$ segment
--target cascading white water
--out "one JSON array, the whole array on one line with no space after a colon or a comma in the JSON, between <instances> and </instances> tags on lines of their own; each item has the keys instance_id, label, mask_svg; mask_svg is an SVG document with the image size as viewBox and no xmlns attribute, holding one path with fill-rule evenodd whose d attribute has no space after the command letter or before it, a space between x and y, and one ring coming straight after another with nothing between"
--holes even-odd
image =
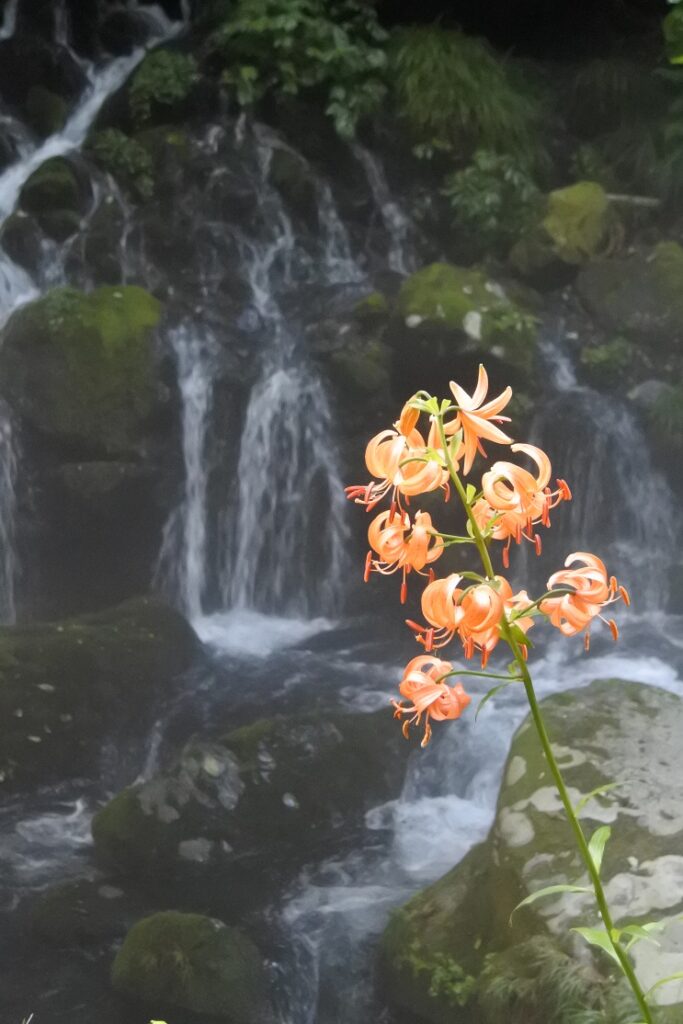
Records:
<instances>
[{"instance_id":1,"label":"cascading white water","mask_svg":"<svg viewBox=\"0 0 683 1024\"><path fill-rule=\"evenodd\" d=\"M237 476L237 499L223 580L224 599L229 606L304 615L333 612L338 605L343 591L343 571L347 531L342 483L336 462L330 410L322 383L299 348L297 335L280 308L276 289L291 282L297 255L294 231L279 195L268 182L273 146L267 134L260 134L257 196L262 222L267 230L262 240L242 242L243 257L254 305L268 340L261 375L250 398L241 439ZM319 190L319 220L324 232L324 280L332 282L357 278L357 268L351 259L348 240L332 203L331 192L324 187Z\"/></svg>"},{"instance_id":2,"label":"cascading white water","mask_svg":"<svg viewBox=\"0 0 683 1024\"><path fill-rule=\"evenodd\" d=\"M171 515L165 527L155 583L173 598L176 604L192 619L200 616L206 587L207 561L207 512L208 462L206 456L206 442L212 399L216 341L210 330L195 325L183 324L169 332L169 338L177 360L178 376L182 405L182 442L185 476L184 494L180 505Z\"/></svg>"},{"instance_id":3,"label":"cascading white water","mask_svg":"<svg viewBox=\"0 0 683 1024\"><path fill-rule=\"evenodd\" d=\"M652 610L665 607L668 594L668 574L671 552L677 549L683 523L673 495L664 475L653 465L646 440L631 410L621 399L578 384L569 357L563 347L561 323L545 336L539 349L555 394L547 396L532 426L532 440L551 453L556 471L574 486L574 498L556 512L548 539L553 553L580 550L600 550L619 579L631 589L637 607Z\"/></svg>"},{"instance_id":4,"label":"cascading white water","mask_svg":"<svg viewBox=\"0 0 683 1024\"><path fill-rule=\"evenodd\" d=\"M354 154L364 169L371 193L388 235L390 242L387 261L390 269L404 276L408 275L418 268L412 240L413 230L410 220L398 202L391 194L382 165L377 157L359 143L355 143L352 148Z\"/></svg>"},{"instance_id":5,"label":"cascading white water","mask_svg":"<svg viewBox=\"0 0 683 1024\"><path fill-rule=\"evenodd\" d=\"M15 517L15 493L16 459L10 415L4 403L0 402L0 623L12 623L15 618L14 587L16 563L14 539Z\"/></svg>"},{"instance_id":6,"label":"cascading white water","mask_svg":"<svg viewBox=\"0 0 683 1024\"><path fill-rule=\"evenodd\" d=\"M335 284L347 284L358 283L364 280L365 275L353 256L348 234L341 220L329 184L320 182L318 186L318 217L321 234L324 241L324 262L329 282Z\"/></svg>"}]
</instances>

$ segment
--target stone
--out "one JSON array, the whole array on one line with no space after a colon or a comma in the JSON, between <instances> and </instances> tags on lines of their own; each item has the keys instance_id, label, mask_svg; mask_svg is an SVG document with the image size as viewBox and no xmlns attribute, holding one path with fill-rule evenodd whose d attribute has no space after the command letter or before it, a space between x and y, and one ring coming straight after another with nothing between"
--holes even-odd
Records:
<instances>
[{"instance_id":1,"label":"stone","mask_svg":"<svg viewBox=\"0 0 683 1024\"><path fill-rule=\"evenodd\" d=\"M504 287L480 270L465 268L446 263L432 263L407 278L401 286L395 309L405 324L404 341L406 346L422 352L431 346L443 361L452 360L454 354L471 354L483 360L492 357L522 373L530 371L533 365L538 322L531 309L510 297Z\"/></svg>"},{"instance_id":2,"label":"stone","mask_svg":"<svg viewBox=\"0 0 683 1024\"><path fill-rule=\"evenodd\" d=\"M39 216L57 210L66 210L77 214L84 210L86 197L72 164L64 157L54 157L45 162L28 178L20 193L20 206L25 211Z\"/></svg>"},{"instance_id":3,"label":"stone","mask_svg":"<svg viewBox=\"0 0 683 1024\"><path fill-rule=\"evenodd\" d=\"M266 1018L266 980L263 959L255 945L237 929L229 927L222 922L202 915L166 911L140 920L131 928L112 966L112 984L117 991L148 1005L158 1014L162 1008L180 1009L227 1019L233 1024L261 1024Z\"/></svg>"},{"instance_id":4,"label":"stone","mask_svg":"<svg viewBox=\"0 0 683 1024\"><path fill-rule=\"evenodd\" d=\"M314 834L317 848L333 848L340 840L339 827L361 819L368 808L399 795L405 763L400 734L388 710L369 714L305 714L261 720L219 738L190 740L170 768L144 783L126 788L95 815L92 828L97 852L105 863L137 876L176 872L194 861L222 870L241 871L243 865L252 886L264 871L270 878L275 870L292 872L310 852L310 846L301 847L301 834ZM269 855L275 842L279 851L276 866Z\"/></svg>"},{"instance_id":5,"label":"stone","mask_svg":"<svg viewBox=\"0 0 683 1024\"><path fill-rule=\"evenodd\" d=\"M629 999L610 982L610 961L598 952L589 952L571 927L597 923L592 895L564 894L540 900L510 916L521 900L548 884L586 884L585 874L529 718L514 736L501 788L495 820L487 840L472 850L454 869L395 913L383 939L383 960L388 989L397 1005L416 1014L418 1019L439 1024L483 1019L489 1024L539 1019L546 1024L563 1024L571 1017L558 1015L557 971L576 974L576 1011L594 1008L606 1012L615 999ZM683 907L683 827L679 811L683 797L680 737L683 726L683 700L669 692L617 680L600 680L583 689L566 692L543 700L543 715L574 804L597 787L616 780L620 787L588 802L580 814L587 835L603 824L613 828L601 870L616 923L666 921L659 948L643 942L634 948L636 968L645 988L677 968L671 965L680 954L681 930L679 918ZM512 1002L493 998L492 990L513 964L515 977L530 976ZM658 990L656 1002L672 1007L672 1021L683 1019L683 983L673 983ZM469 993L461 1009L453 1003L458 992ZM466 984L466 978L478 979L477 989ZM444 972L454 980L451 986L443 984Z\"/></svg>"},{"instance_id":6,"label":"stone","mask_svg":"<svg viewBox=\"0 0 683 1024\"><path fill-rule=\"evenodd\" d=\"M132 286L101 287L88 294L69 288L54 289L41 298L18 309L3 331L0 359L4 393L19 416L41 434L68 448L74 456L89 457L139 454L155 417L159 417L168 396L160 389L153 334L162 310L157 300L142 288Z\"/></svg>"},{"instance_id":7,"label":"stone","mask_svg":"<svg viewBox=\"0 0 683 1024\"><path fill-rule=\"evenodd\" d=\"M112 738L118 730L137 733L149 726L155 698L170 686L176 675L190 666L198 648L194 632L181 615L157 599L139 598L102 612L49 623L0 628L0 772L4 792L18 786L35 785L70 775L86 774L96 768L104 737Z\"/></svg>"},{"instance_id":8,"label":"stone","mask_svg":"<svg viewBox=\"0 0 683 1024\"><path fill-rule=\"evenodd\" d=\"M68 106L64 98L40 85L34 85L30 89L26 99L25 108L26 117L29 124L38 135L44 138L60 131L64 126L67 118Z\"/></svg>"},{"instance_id":9,"label":"stone","mask_svg":"<svg viewBox=\"0 0 683 1024\"><path fill-rule=\"evenodd\" d=\"M546 278L548 283L553 283L553 276L560 282L563 272L567 280L571 275L567 273L599 257L604 257L613 251L623 239L621 225L602 186L594 182L584 181L548 193L538 221L512 248L509 258L513 267L525 276Z\"/></svg>"},{"instance_id":10,"label":"stone","mask_svg":"<svg viewBox=\"0 0 683 1024\"><path fill-rule=\"evenodd\" d=\"M642 344L665 346L668 351L683 340L683 248L676 242L668 241L659 243L650 250L636 253L623 259L608 260L592 264L584 268L577 279L578 294L586 307L606 330L616 331Z\"/></svg>"}]
</instances>

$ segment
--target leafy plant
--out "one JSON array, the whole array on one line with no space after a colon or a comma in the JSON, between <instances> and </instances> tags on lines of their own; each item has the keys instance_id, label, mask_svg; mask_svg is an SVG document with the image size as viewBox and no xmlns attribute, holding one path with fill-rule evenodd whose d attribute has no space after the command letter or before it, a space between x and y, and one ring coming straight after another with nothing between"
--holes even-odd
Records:
<instances>
[{"instance_id":1,"label":"leafy plant","mask_svg":"<svg viewBox=\"0 0 683 1024\"><path fill-rule=\"evenodd\" d=\"M535 937L502 953L487 955L479 981L479 1002L487 1020L507 1020L512 1024L595 1024L631 1024L634 1018L634 1003L623 986L615 986L597 978L593 970L568 956L545 938Z\"/></svg>"},{"instance_id":2,"label":"leafy plant","mask_svg":"<svg viewBox=\"0 0 683 1024\"><path fill-rule=\"evenodd\" d=\"M294 96L305 90L319 90L325 97L327 112L341 137L353 137L358 122L380 106L386 91L384 77L386 58L384 46L387 36L379 24L374 9L358 0L240 0L233 15L211 36L210 49L226 64L221 80L233 90L241 106L250 106L268 93Z\"/></svg>"},{"instance_id":3,"label":"leafy plant","mask_svg":"<svg viewBox=\"0 0 683 1024\"><path fill-rule=\"evenodd\" d=\"M634 364L637 355L637 351L632 343L625 338L619 336L604 344L582 348L580 359L581 364L590 380L596 384L605 387L615 387L622 383L628 371Z\"/></svg>"},{"instance_id":4,"label":"leafy plant","mask_svg":"<svg viewBox=\"0 0 683 1024\"><path fill-rule=\"evenodd\" d=\"M486 247L509 246L530 224L532 215L540 198L540 191L526 167L513 157L481 149L476 151L470 165L448 176L443 191L449 200L456 224L470 232Z\"/></svg>"},{"instance_id":5,"label":"leafy plant","mask_svg":"<svg viewBox=\"0 0 683 1024\"><path fill-rule=\"evenodd\" d=\"M477 149L514 154L531 164L538 158L541 147L536 128L540 113L539 101L530 88L518 82L506 64L498 58L484 41L454 31L432 26L401 29L394 33L389 53L392 82L399 112L406 122L420 156L429 156L438 151L453 153L461 158Z\"/></svg>"},{"instance_id":6,"label":"leafy plant","mask_svg":"<svg viewBox=\"0 0 683 1024\"><path fill-rule=\"evenodd\" d=\"M433 954L424 951L419 941L415 940L410 945L408 954L400 958L399 965L408 967L415 977L426 974L429 980L428 994L433 997L441 997L452 1006L465 1007L476 992L477 983L475 978L467 974L460 964L443 953Z\"/></svg>"},{"instance_id":7,"label":"leafy plant","mask_svg":"<svg viewBox=\"0 0 683 1024\"><path fill-rule=\"evenodd\" d=\"M95 161L116 178L120 178L126 186L136 192L143 199L149 199L154 193L153 164L152 156L144 145L117 129L111 128L97 133L92 140L91 147Z\"/></svg>"},{"instance_id":8,"label":"leafy plant","mask_svg":"<svg viewBox=\"0 0 683 1024\"><path fill-rule=\"evenodd\" d=\"M140 65L133 79L129 96L131 111L136 123L141 124L150 120L154 105L171 106L186 99L197 80L197 65L195 59L191 56L164 50L156 50L147 56Z\"/></svg>"}]
</instances>

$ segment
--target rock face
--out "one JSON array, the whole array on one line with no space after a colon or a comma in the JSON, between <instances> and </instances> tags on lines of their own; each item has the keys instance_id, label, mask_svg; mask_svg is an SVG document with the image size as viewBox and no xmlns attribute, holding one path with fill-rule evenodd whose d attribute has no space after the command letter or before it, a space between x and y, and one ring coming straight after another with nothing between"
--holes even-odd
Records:
<instances>
[{"instance_id":1,"label":"rock face","mask_svg":"<svg viewBox=\"0 0 683 1024\"><path fill-rule=\"evenodd\" d=\"M310 856L311 842L322 850L329 844L341 842L341 829L361 820L366 809L400 793L405 756L400 736L388 710L371 714L326 716L314 714L259 720L216 741L190 740L170 770L122 792L100 811L92 823L97 852L109 863L136 874L193 870L192 866L246 869L252 881L264 867L271 868L273 843L278 845L277 869L296 867L301 855L301 834L308 835L305 856Z\"/></svg>"},{"instance_id":2,"label":"rock face","mask_svg":"<svg viewBox=\"0 0 683 1024\"><path fill-rule=\"evenodd\" d=\"M227 1019L233 1024L259 1024L268 1018L264 1014L266 984L262 957L252 942L238 931L203 915L165 912L141 920L130 930L114 962L111 978L115 989L154 1008L156 1014L161 1008L182 1009Z\"/></svg>"},{"instance_id":3,"label":"rock face","mask_svg":"<svg viewBox=\"0 0 683 1024\"><path fill-rule=\"evenodd\" d=\"M31 596L30 611L51 618L110 605L149 589L176 473L177 394L164 357L158 347L155 332L162 311L159 302L144 289L132 286L104 286L87 293L60 287L18 310L3 329L0 366L3 389L22 435L20 556L23 568L21 587Z\"/></svg>"},{"instance_id":4,"label":"rock face","mask_svg":"<svg viewBox=\"0 0 683 1024\"><path fill-rule=\"evenodd\" d=\"M0 364L5 392L16 410L35 430L82 453L101 453L107 456L127 454L139 448L151 420L160 407L152 333L162 312L157 301L143 289L134 286L100 287L88 295L71 288L59 288L16 312L5 329Z\"/></svg>"},{"instance_id":5,"label":"rock face","mask_svg":"<svg viewBox=\"0 0 683 1024\"><path fill-rule=\"evenodd\" d=\"M550 884L586 884L582 868L531 723L527 718L513 740L490 837L443 878L419 894L395 914L385 934L383 952L389 992L397 1004L432 1022L483 1020L488 1024L523 1021L566 1024L575 1010L600 1009L607 1015L628 998L608 980L609 959L601 953L591 957L570 927L599 925L591 896L565 894L541 900L509 917L516 905L528 895ZM683 928L679 918L683 905L683 826L679 815L683 792L680 737L683 726L683 701L665 691L610 679L542 702L548 729L574 802L606 782L620 781L618 790L591 800L580 814L587 835L605 823L611 826L602 872L617 925L666 919L661 948L642 942L634 948L635 967L645 988L680 968ZM680 1020L683 1012L683 985L679 982L660 988L657 999L668 1006L660 1020ZM561 1003L557 977L572 975L576 983L572 1007Z\"/></svg>"},{"instance_id":6,"label":"rock face","mask_svg":"<svg viewBox=\"0 0 683 1024\"><path fill-rule=\"evenodd\" d=\"M547 196L540 220L513 248L510 255L510 262L515 269L528 276L539 276L551 282L554 274L559 281L568 268L576 268L587 263L594 258L607 255L621 239L622 233L619 223L604 189L595 182L584 181L550 192Z\"/></svg>"},{"instance_id":7,"label":"rock face","mask_svg":"<svg viewBox=\"0 0 683 1024\"><path fill-rule=\"evenodd\" d=\"M155 696L193 660L197 642L193 630L178 613L155 599L137 599L102 613L54 623L0 629L0 776L2 788L32 784L95 770L103 739L119 730L133 732L146 728Z\"/></svg>"},{"instance_id":8,"label":"rock face","mask_svg":"<svg viewBox=\"0 0 683 1024\"><path fill-rule=\"evenodd\" d=\"M683 339L683 248L675 242L661 242L650 251L637 254L626 259L601 262L589 265L580 274L577 283L579 295L588 309L606 329L627 333L641 342L666 345L666 352L671 351L671 341Z\"/></svg>"},{"instance_id":9,"label":"rock face","mask_svg":"<svg viewBox=\"0 0 683 1024\"><path fill-rule=\"evenodd\" d=\"M481 358L493 356L501 361L524 370L529 370L533 362L536 322L530 311L510 298L503 287L482 272L444 263L434 263L417 272L405 281L398 296L397 309L406 326L418 337L421 331L449 329L458 332L461 338L460 352L470 352Z\"/></svg>"}]
</instances>

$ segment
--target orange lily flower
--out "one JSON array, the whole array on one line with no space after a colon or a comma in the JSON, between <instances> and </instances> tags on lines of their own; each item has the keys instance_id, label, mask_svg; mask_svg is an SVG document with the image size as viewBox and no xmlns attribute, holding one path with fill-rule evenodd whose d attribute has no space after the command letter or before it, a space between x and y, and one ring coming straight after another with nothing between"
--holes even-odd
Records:
<instances>
[{"instance_id":1,"label":"orange lily flower","mask_svg":"<svg viewBox=\"0 0 683 1024\"><path fill-rule=\"evenodd\" d=\"M412 523L407 513L396 509L390 509L379 514L372 522L368 530L368 539L371 549L366 557L365 578L366 582L372 570L386 575L402 570L401 602L405 603L407 592L406 576L412 570L421 573L425 566L434 561L443 553L444 547L443 542L434 532L430 513L417 512ZM379 557L373 560L372 554L373 550Z\"/></svg>"},{"instance_id":2,"label":"orange lily flower","mask_svg":"<svg viewBox=\"0 0 683 1024\"><path fill-rule=\"evenodd\" d=\"M402 727L403 735L408 738L410 726L420 724L423 714L425 718L425 729L421 746L426 747L432 735L431 721L456 720L472 700L460 683L449 687L443 680L453 672L451 663L426 654L411 660L406 667L399 688L401 696L412 702L405 706L402 701L391 700L395 710L394 716L399 719L407 715Z\"/></svg>"},{"instance_id":3,"label":"orange lily flower","mask_svg":"<svg viewBox=\"0 0 683 1024\"><path fill-rule=\"evenodd\" d=\"M558 489L553 493L548 486L551 475L551 464L546 453L537 447L525 444L512 444L511 451L524 453L536 463L537 470L536 475L509 462L496 462L482 477L482 497L475 504L472 511L480 528L485 530L494 518L491 534L495 540L508 540L502 556L505 568L509 567L509 549L512 538L519 544L523 537L535 544L537 555L541 552L540 536L534 534L534 526L539 523L545 526L550 524L549 513L560 501L571 499L571 493L565 481L557 479Z\"/></svg>"},{"instance_id":4,"label":"orange lily flower","mask_svg":"<svg viewBox=\"0 0 683 1024\"><path fill-rule=\"evenodd\" d=\"M471 396L459 385L451 380L450 388L457 405L457 416L444 427L447 435L454 435L458 430L462 430L464 451L464 474L468 475L478 451L485 454L481 445L481 438L500 444L508 444L513 441L493 422L509 422L509 417L499 415L512 398L512 391L509 386L497 397L484 404L488 389L488 376L484 367L480 364L477 387Z\"/></svg>"},{"instance_id":5,"label":"orange lily flower","mask_svg":"<svg viewBox=\"0 0 683 1024\"><path fill-rule=\"evenodd\" d=\"M365 505L369 512L387 494L392 491L392 499L400 504L400 494L409 497L435 490L447 484L448 473L437 461L426 459L427 447L423 435L415 428L420 413L406 404L394 428L381 431L371 439L366 448L365 462L370 474L378 479L364 486L352 486L345 489L347 496L357 503ZM430 432L430 447L434 432Z\"/></svg>"},{"instance_id":6,"label":"orange lily flower","mask_svg":"<svg viewBox=\"0 0 683 1024\"><path fill-rule=\"evenodd\" d=\"M517 617L519 613L533 604L524 590L514 595L507 580L502 577L496 577L497 588L485 583L464 589L459 586L462 579L457 573L444 578L432 581L425 589L422 596L422 611L430 626L425 627L408 620L408 624L417 634L418 641L424 644L427 651L443 647L452 640L456 633L461 637L467 658L471 656L475 647L481 651L484 666L500 638L500 625L503 617L514 618L514 622L525 632L534 624L531 616Z\"/></svg>"},{"instance_id":7,"label":"orange lily flower","mask_svg":"<svg viewBox=\"0 0 683 1024\"><path fill-rule=\"evenodd\" d=\"M542 613L548 616L550 622L566 636L574 636L583 631L586 650L590 644L590 627L594 618L598 617L608 625L615 640L618 638L618 629L613 619L606 619L601 613L602 609L618 600L622 600L629 606L630 598L626 588L620 586L613 575L608 579L605 565L597 556L584 552L570 554L565 561L565 569L555 573L548 579L548 590L555 588L570 589L570 593L545 599L539 606ZM582 564L577 568L572 568L577 562Z\"/></svg>"}]
</instances>

